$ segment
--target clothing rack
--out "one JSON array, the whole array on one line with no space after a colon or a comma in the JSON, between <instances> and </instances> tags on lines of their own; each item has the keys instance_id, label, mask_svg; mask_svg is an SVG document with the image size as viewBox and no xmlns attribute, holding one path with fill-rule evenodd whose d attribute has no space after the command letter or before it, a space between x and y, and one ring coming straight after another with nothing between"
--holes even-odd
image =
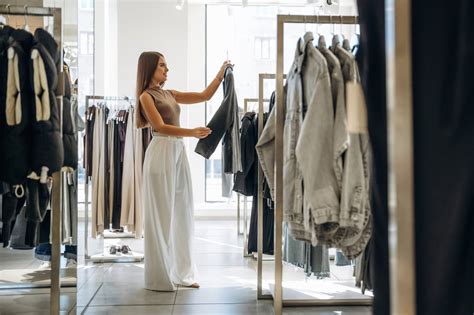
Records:
<instances>
[{"instance_id":1,"label":"clothing rack","mask_svg":"<svg viewBox=\"0 0 474 315\"><path fill-rule=\"evenodd\" d=\"M272 295L274 302L274 306L275 314L281 315L283 306L322 305L342 306L343 305L371 305L372 301L367 299L332 299L328 300L316 299L307 300L297 299L283 299L283 292L282 279L283 274L282 253L282 234L283 212L283 130L285 117L283 116L284 110L283 105L284 97L283 93L284 65L284 24L343 24L356 25L358 22L358 16L341 16L335 17L331 16L297 15L277 15L277 54L276 77L276 124L275 147L275 237L274 244L275 248L274 252L275 256L275 285ZM262 298L268 298L267 294ZM261 271L258 276L261 277Z\"/></svg>"},{"instance_id":2,"label":"clothing rack","mask_svg":"<svg viewBox=\"0 0 474 315\"><path fill-rule=\"evenodd\" d=\"M126 256L109 257L105 258L103 254L93 255L89 255L88 232L89 216L89 182L87 177L84 184L85 194L85 234L84 238L85 244L85 249L84 251L86 259L90 259L95 262L129 262L140 261L145 257L141 254L133 255L132 257ZM121 97L115 96L108 96L86 95L86 111L90 106L92 101L127 101L131 106L131 99L126 96ZM117 237L106 236L104 231L103 238L135 238L130 234L115 236Z\"/></svg>"},{"instance_id":3,"label":"clothing rack","mask_svg":"<svg viewBox=\"0 0 474 315\"><path fill-rule=\"evenodd\" d=\"M51 264L50 310L51 314L59 314L60 310L60 299L61 281L60 277L61 249L61 219L62 211L61 207L62 203L61 185L61 171L53 173L52 205L51 220L52 231ZM56 95L58 102L60 117L61 135L62 137L62 121L63 117L62 112L64 88L62 42L62 8L40 7L34 7L14 5L7 4L0 7L0 14L4 15L39 16L45 17L52 16L54 20L54 26L53 35L57 42L61 52L60 57L60 62L58 68L58 86L56 91Z\"/></svg>"},{"instance_id":4,"label":"clothing rack","mask_svg":"<svg viewBox=\"0 0 474 315\"><path fill-rule=\"evenodd\" d=\"M253 257L251 256L253 255L248 253L248 224L247 226L248 218L248 209L247 204L248 206L247 196L244 196L244 215L243 222L244 222L243 226L244 230L242 234L243 234L244 238L243 247L244 245L243 252L243 256L246 257ZM260 99L256 98L244 98L244 114L249 111L248 110L248 103L258 103ZM241 194L237 193L238 200L237 201L237 212L238 230L240 236L240 230L240 195ZM269 102L270 100L265 98L264 102ZM264 109L259 108L259 112Z\"/></svg>"}]
</instances>

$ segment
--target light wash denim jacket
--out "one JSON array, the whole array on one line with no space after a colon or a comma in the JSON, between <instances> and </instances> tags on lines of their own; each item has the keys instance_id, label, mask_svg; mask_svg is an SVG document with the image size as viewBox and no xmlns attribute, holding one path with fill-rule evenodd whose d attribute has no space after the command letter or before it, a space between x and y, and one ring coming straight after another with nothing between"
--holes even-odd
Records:
<instances>
[{"instance_id":1,"label":"light wash denim jacket","mask_svg":"<svg viewBox=\"0 0 474 315\"><path fill-rule=\"evenodd\" d=\"M362 134L349 134L349 144L343 155L343 171L339 223L340 227L334 238L335 243L340 247L348 258L354 258L362 253L370 238L372 231L370 203L369 200L369 183L370 147L368 135ZM350 82L360 82L360 78L357 64L354 57L340 46L340 44L333 40L332 52L337 56L340 62L345 83ZM345 119L345 114L336 111L336 122L338 119Z\"/></svg>"},{"instance_id":2,"label":"light wash denim jacket","mask_svg":"<svg viewBox=\"0 0 474 315\"><path fill-rule=\"evenodd\" d=\"M313 33L307 32L304 37L304 48L301 52L298 62L298 69L301 73L302 87L295 85L296 89L302 89L303 103L306 107L305 116L302 121L300 134L291 139L296 139L295 155L299 171L302 176L304 185L303 208L303 214L305 221L305 226L311 230L313 246L317 244L315 226L327 223L337 223L339 219L339 189L333 165L334 112L330 78L327 61L324 57L313 45ZM288 109L297 101L289 97L290 93L288 91ZM287 114L287 123L293 122L292 118ZM304 112L301 108L299 115ZM290 124L287 128L294 128ZM288 85L290 90L290 81Z\"/></svg>"}]
</instances>

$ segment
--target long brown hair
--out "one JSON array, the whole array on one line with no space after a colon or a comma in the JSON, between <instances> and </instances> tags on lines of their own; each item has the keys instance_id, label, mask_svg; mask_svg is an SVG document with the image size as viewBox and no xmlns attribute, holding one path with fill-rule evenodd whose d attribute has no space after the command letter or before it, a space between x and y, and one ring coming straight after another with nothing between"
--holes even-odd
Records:
<instances>
[{"instance_id":1,"label":"long brown hair","mask_svg":"<svg viewBox=\"0 0 474 315\"><path fill-rule=\"evenodd\" d=\"M136 110L135 108L136 126L138 128L142 128L150 126L148 122L142 111L140 100L140 96L148 87L158 64L160 57L165 58L161 53L152 51L142 52L138 61L137 73L136 90Z\"/></svg>"}]
</instances>

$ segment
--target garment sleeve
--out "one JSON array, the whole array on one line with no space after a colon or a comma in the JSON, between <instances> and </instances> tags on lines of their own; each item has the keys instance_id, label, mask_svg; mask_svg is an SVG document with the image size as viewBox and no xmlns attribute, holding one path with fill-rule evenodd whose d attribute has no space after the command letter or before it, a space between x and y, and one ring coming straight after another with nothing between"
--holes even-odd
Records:
<instances>
[{"instance_id":1,"label":"garment sleeve","mask_svg":"<svg viewBox=\"0 0 474 315\"><path fill-rule=\"evenodd\" d=\"M308 100L308 108L301 127L301 131L297 141L295 152L299 169L303 177L304 187L305 191L311 193L305 193L303 197L304 209L310 212L316 224L320 224L338 221L339 203L337 196L338 187L333 166L333 108L329 76L326 71L327 76L323 74L320 78L316 79L314 90Z\"/></svg>"},{"instance_id":2,"label":"garment sleeve","mask_svg":"<svg viewBox=\"0 0 474 315\"><path fill-rule=\"evenodd\" d=\"M257 155L265 177L267 180L271 196L273 200L275 198L274 191L274 176L275 154L275 138L276 118L275 114L276 108L275 106L270 113L267 122L257 143L256 147Z\"/></svg>"},{"instance_id":3,"label":"garment sleeve","mask_svg":"<svg viewBox=\"0 0 474 315\"><path fill-rule=\"evenodd\" d=\"M233 104L235 95L233 92L233 75L226 71L226 74L224 82L224 98L219 108L207 125L213 132L208 137L199 140L195 150L195 152L201 155L207 159L213 154L217 146L225 133L233 123L234 119L233 112Z\"/></svg>"}]
</instances>

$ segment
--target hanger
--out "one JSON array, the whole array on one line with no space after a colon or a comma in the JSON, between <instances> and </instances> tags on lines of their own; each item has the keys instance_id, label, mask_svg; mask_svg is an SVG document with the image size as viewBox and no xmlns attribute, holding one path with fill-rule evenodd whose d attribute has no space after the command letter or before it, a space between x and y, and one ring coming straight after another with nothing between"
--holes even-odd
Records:
<instances>
[{"instance_id":1,"label":"hanger","mask_svg":"<svg viewBox=\"0 0 474 315\"><path fill-rule=\"evenodd\" d=\"M28 7L26 4L24 7L25 12L24 17L24 23L25 21L23 28L24 30L29 32L30 30L29 31L28 16Z\"/></svg>"},{"instance_id":2,"label":"hanger","mask_svg":"<svg viewBox=\"0 0 474 315\"><path fill-rule=\"evenodd\" d=\"M8 4L6 5L7 11L6 24L9 25L10 25L10 4Z\"/></svg>"},{"instance_id":3,"label":"hanger","mask_svg":"<svg viewBox=\"0 0 474 315\"><path fill-rule=\"evenodd\" d=\"M339 32L344 39L343 32L342 28L343 26L343 20L342 15L339 15L340 22L339 27L340 25L340 32Z\"/></svg>"}]
</instances>

